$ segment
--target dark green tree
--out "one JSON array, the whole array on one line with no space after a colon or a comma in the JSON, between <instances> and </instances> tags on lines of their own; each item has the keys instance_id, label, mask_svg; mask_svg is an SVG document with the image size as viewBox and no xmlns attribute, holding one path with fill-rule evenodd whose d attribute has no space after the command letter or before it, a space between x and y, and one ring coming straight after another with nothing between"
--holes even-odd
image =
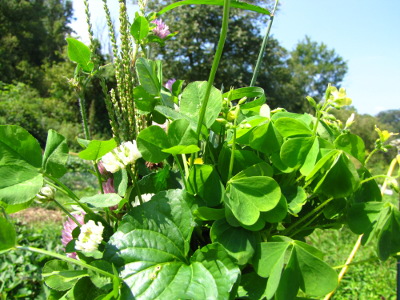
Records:
<instances>
[{"instance_id":1,"label":"dark green tree","mask_svg":"<svg viewBox=\"0 0 400 300\"><path fill-rule=\"evenodd\" d=\"M290 54L290 58L288 61L288 66L291 71L293 82L299 88L303 89L303 93L317 99L321 99L329 83L339 88L347 71L347 64L342 57L337 54L334 49L328 49L327 45L313 41L307 35L304 40L298 43L295 49Z\"/></svg>"},{"instance_id":2,"label":"dark green tree","mask_svg":"<svg viewBox=\"0 0 400 300\"><path fill-rule=\"evenodd\" d=\"M389 130L395 133L399 133L400 131L400 109L394 109L392 110L388 110L378 113L376 117L377 117L379 121L385 125L388 125L389 128L383 128Z\"/></svg>"},{"instance_id":3,"label":"dark green tree","mask_svg":"<svg viewBox=\"0 0 400 300\"><path fill-rule=\"evenodd\" d=\"M18 82L22 82L32 85L42 93L45 92L41 86L41 80L44 75L41 66L46 63L59 62L63 60L63 50L65 43L65 37L73 31L68 25L72 17L72 2L69 0L2 0L0 3L0 81L7 83Z\"/></svg>"}]
</instances>

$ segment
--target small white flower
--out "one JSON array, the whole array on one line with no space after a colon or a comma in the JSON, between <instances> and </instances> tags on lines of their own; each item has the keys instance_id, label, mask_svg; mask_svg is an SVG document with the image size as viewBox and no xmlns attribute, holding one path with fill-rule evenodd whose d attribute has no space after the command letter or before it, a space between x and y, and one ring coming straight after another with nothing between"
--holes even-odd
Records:
<instances>
[{"instance_id":1,"label":"small white flower","mask_svg":"<svg viewBox=\"0 0 400 300\"><path fill-rule=\"evenodd\" d=\"M36 196L38 199L39 200L43 200L43 201L47 200L48 201L53 200L55 195L56 189L48 185L44 185L46 186L42 187L40 191Z\"/></svg>"},{"instance_id":2,"label":"small white flower","mask_svg":"<svg viewBox=\"0 0 400 300\"><path fill-rule=\"evenodd\" d=\"M137 146L136 141L131 142L129 141L130 142L125 142L121 144L119 148L115 151L118 157L122 162L125 166L134 163L137 159L141 158L141 154L138 149Z\"/></svg>"},{"instance_id":3,"label":"small white flower","mask_svg":"<svg viewBox=\"0 0 400 300\"><path fill-rule=\"evenodd\" d=\"M102 234L105 227L99 222L95 223L93 220L89 220L86 224L82 225L80 229L80 233L78 239L75 244L75 249L84 252L93 252L97 250L99 245L103 241Z\"/></svg>"},{"instance_id":4,"label":"small white flower","mask_svg":"<svg viewBox=\"0 0 400 300\"><path fill-rule=\"evenodd\" d=\"M119 160L117 156L115 155L114 150L113 151L106 154L101 158L104 168L109 172L114 173L118 171L122 168L124 168L124 164L120 161Z\"/></svg>"},{"instance_id":5,"label":"small white flower","mask_svg":"<svg viewBox=\"0 0 400 300\"><path fill-rule=\"evenodd\" d=\"M346 122L345 127L345 128L349 128L354 122L355 118L355 114L353 112Z\"/></svg>"},{"instance_id":6,"label":"small white flower","mask_svg":"<svg viewBox=\"0 0 400 300\"><path fill-rule=\"evenodd\" d=\"M137 147L136 141L129 142L125 142L121 144L121 145L110 152L104 155L101 160L104 167L108 172L114 173L120 170L125 168L128 164L134 164L136 160L142 157L140 152Z\"/></svg>"}]
</instances>

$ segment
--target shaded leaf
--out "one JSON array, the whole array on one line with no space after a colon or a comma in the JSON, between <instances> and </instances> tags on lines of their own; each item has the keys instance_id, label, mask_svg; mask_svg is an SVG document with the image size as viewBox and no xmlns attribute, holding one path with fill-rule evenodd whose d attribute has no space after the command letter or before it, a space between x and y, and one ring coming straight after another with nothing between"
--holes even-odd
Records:
<instances>
[{"instance_id":1,"label":"shaded leaf","mask_svg":"<svg viewBox=\"0 0 400 300\"><path fill-rule=\"evenodd\" d=\"M48 133L45 150L43 156L42 168L44 169L44 172L49 174L57 178L62 177L67 171L65 165L68 159L68 146L65 137L59 134L55 131L50 129Z\"/></svg>"}]
</instances>

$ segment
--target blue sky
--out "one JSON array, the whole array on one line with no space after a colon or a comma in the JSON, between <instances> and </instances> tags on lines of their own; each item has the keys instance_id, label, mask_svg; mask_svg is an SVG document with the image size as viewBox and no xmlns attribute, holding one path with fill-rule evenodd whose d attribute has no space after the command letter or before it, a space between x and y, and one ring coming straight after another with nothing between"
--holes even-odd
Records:
<instances>
[{"instance_id":1,"label":"blue sky","mask_svg":"<svg viewBox=\"0 0 400 300\"><path fill-rule=\"evenodd\" d=\"M329 48L334 50L347 61L349 69L342 86L346 88L348 96L353 99L353 104L359 113L367 113L373 115L383 110L394 109L400 109L400 56L400 0L392 0L375 1L369 0L338 0L334 1L318 0L280 0L280 10L275 16L272 33L286 49L291 50L307 35L314 41L325 43ZM102 16L102 6L100 0L89 0L92 11L94 29L102 36L106 36L107 31ZM82 41L87 41L86 28L82 0L74 0L75 15L77 19L72 25L76 32L82 37ZM116 0L108 0L113 11L117 12ZM132 16L134 9L132 6L130 12Z\"/></svg>"}]
</instances>

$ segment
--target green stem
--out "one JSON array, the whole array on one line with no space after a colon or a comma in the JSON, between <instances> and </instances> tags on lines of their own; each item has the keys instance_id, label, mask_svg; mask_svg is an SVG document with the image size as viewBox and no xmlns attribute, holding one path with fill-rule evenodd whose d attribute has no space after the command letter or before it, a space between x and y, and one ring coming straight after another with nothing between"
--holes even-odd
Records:
<instances>
[{"instance_id":1,"label":"green stem","mask_svg":"<svg viewBox=\"0 0 400 300\"><path fill-rule=\"evenodd\" d=\"M367 178L361 181L360 184L361 185L369 181L373 180L377 178L383 178L387 179L392 178L396 178L396 176L394 177L386 175L381 174L383 175L378 175Z\"/></svg>"},{"instance_id":2,"label":"green stem","mask_svg":"<svg viewBox=\"0 0 400 300\"><path fill-rule=\"evenodd\" d=\"M78 227L81 227L81 223L65 208L62 204L55 199L53 199L54 203L56 203L68 216L68 217L74 221Z\"/></svg>"},{"instance_id":3,"label":"green stem","mask_svg":"<svg viewBox=\"0 0 400 300\"><path fill-rule=\"evenodd\" d=\"M199 140L205 114L209 98L219 64L222 54L227 34L228 28L229 16L230 4L230 0L224 0L223 17L221 30L218 44L216 52L214 58L212 66L207 84L205 95L203 99L196 131L197 136L197 140ZM193 164L194 160L193 158L190 163Z\"/></svg>"},{"instance_id":4,"label":"green stem","mask_svg":"<svg viewBox=\"0 0 400 300\"><path fill-rule=\"evenodd\" d=\"M342 269L343 267L350 266L358 265L366 263L368 263L379 260L379 258L377 257L371 257L371 258L358 261L349 263L350 264L339 265L341 266L337 266L331 267L334 269Z\"/></svg>"},{"instance_id":5,"label":"green stem","mask_svg":"<svg viewBox=\"0 0 400 300\"><path fill-rule=\"evenodd\" d=\"M187 179L189 175L189 171L188 167L187 158L185 154L180 155L182 156L182 159L185 172L185 179Z\"/></svg>"},{"instance_id":6,"label":"green stem","mask_svg":"<svg viewBox=\"0 0 400 300\"><path fill-rule=\"evenodd\" d=\"M178 166L179 170L180 173L186 190L187 190L187 184L185 174L183 170L182 166L177 156L175 155L173 155L174 159L176 162ZM184 161L183 163L185 163Z\"/></svg>"},{"instance_id":7,"label":"green stem","mask_svg":"<svg viewBox=\"0 0 400 300\"><path fill-rule=\"evenodd\" d=\"M25 246L20 246L18 245L14 247L17 249L34 252L45 255L60 259L61 260L71 263L96 272L100 274L111 278L115 278L115 275L93 266L85 263L83 261L74 259L57 253L33 247Z\"/></svg>"},{"instance_id":8,"label":"green stem","mask_svg":"<svg viewBox=\"0 0 400 300\"><path fill-rule=\"evenodd\" d=\"M313 221L321 215L323 211L322 210L320 211L307 222L304 224L303 224L301 228L297 230L290 234L291 237L295 236L298 233L302 231L306 230L309 225L312 224Z\"/></svg>"},{"instance_id":9,"label":"green stem","mask_svg":"<svg viewBox=\"0 0 400 300\"><path fill-rule=\"evenodd\" d=\"M375 149L371 151L371 152L366 159L364 165L366 167L368 163L371 158L378 150L379 149Z\"/></svg>"},{"instance_id":10,"label":"green stem","mask_svg":"<svg viewBox=\"0 0 400 300\"><path fill-rule=\"evenodd\" d=\"M102 178L99 170L98 165L95 161L94 163L94 167L96 174L96 175L99 185L101 193L104 194L104 191L102 182Z\"/></svg>"},{"instance_id":11,"label":"green stem","mask_svg":"<svg viewBox=\"0 0 400 300\"><path fill-rule=\"evenodd\" d=\"M90 138L90 134L88 124L86 109L86 102L83 93L81 93L78 97L79 102L80 112L82 120L83 129L84 131L85 139L89 140Z\"/></svg>"},{"instance_id":12,"label":"green stem","mask_svg":"<svg viewBox=\"0 0 400 300\"><path fill-rule=\"evenodd\" d=\"M268 40L274 17L275 12L279 1L277 0L275 2L275 3L274 7L270 15L270 19L268 25L261 47L256 64L251 81L250 86L254 86L258 76L261 65L265 52L266 47Z\"/></svg>"},{"instance_id":13,"label":"green stem","mask_svg":"<svg viewBox=\"0 0 400 300\"><path fill-rule=\"evenodd\" d=\"M316 213L332 201L335 198L329 198L311 211L305 215L300 219L284 230L281 234L282 235L286 235L296 227L298 227L298 226Z\"/></svg>"},{"instance_id":14,"label":"green stem","mask_svg":"<svg viewBox=\"0 0 400 300\"><path fill-rule=\"evenodd\" d=\"M135 187L138 197L140 205L144 204L143 203L143 200L141 196L141 193L140 188L137 182L136 177L132 170L128 165L127 168L126 168L131 178L133 186ZM129 204L129 201L128 202Z\"/></svg>"},{"instance_id":15,"label":"green stem","mask_svg":"<svg viewBox=\"0 0 400 300\"><path fill-rule=\"evenodd\" d=\"M229 168L228 174L227 181L229 181L232 175L234 163L234 157L236 145L236 120L238 119L235 119L234 124L233 130L233 134L232 147Z\"/></svg>"}]
</instances>

